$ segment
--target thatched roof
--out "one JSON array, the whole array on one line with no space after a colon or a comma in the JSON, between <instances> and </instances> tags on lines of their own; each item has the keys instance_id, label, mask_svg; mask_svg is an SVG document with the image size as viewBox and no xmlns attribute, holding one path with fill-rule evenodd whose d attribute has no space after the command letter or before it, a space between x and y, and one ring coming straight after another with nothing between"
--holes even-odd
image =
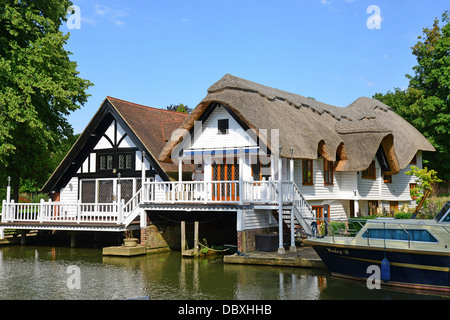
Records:
<instances>
[{"instance_id":1,"label":"thatched roof","mask_svg":"<svg viewBox=\"0 0 450 320\"><path fill-rule=\"evenodd\" d=\"M290 148L294 149L293 158L317 159L318 154L331 161L339 160L335 169L341 171L358 171L366 169L375 156L381 144L391 167L394 173L407 166L418 151L436 151L421 133L399 116L389 107L377 100L364 97L358 99L346 108L333 106L299 95L272 88L226 74L222 79L212 85L208 90L208 94L199 104L179 128L189 130L213 102L217 102L227 107L233 112L251 129L279 129L279 140L282 147L282 157L290 158ZM159 156L160 161L171 162L170 155L173 148L180 142L182 137L177 136L167 143ZM270 149L271 145L270 138L259 137Z\"/></svg>"}]
</instances>

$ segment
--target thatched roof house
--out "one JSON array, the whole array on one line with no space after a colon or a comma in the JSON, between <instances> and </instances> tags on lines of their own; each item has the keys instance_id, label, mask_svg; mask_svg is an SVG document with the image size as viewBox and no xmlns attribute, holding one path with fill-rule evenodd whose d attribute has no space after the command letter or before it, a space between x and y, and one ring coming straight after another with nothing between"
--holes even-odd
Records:
<instances>
[{"instance_id":1,"label":"thatched roof house","mask_svg":"<svg viewBox=\"0 0 450 320\"><path fill-rule=\"evenodd\" d=\"M279 129L279 140L282 147L282 157L290 157L290 148L294 149L293 158L316 159L319 154L329 161L336 161L336 171L360 171L366 169L382 146L392 174L398 173L400 169L405 168L418 151L436 151L429 141L411 125L398 115L388 106L375 99L363 97L344 108L333 106L305 97L262 85L230 75L226 75L208 89L208 94L181 125L181 129L191 130L196 120L215 102L224 105L245 123L250 129ZM181 141L182 136L176 136L166 144L159 156L160 161L169 162L172 149ZM270 149L271 144L270 137L258 136Z\"/></svg>"}]
</instances>

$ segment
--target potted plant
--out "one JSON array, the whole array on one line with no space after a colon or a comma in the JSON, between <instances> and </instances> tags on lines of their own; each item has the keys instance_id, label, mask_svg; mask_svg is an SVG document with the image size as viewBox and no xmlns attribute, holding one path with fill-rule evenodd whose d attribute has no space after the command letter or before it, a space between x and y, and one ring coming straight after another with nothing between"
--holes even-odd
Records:
<instances>
[{"instance_id":1,"label":"potted plant","mask_svg":"<svg viewBox=\"0 0 450 320\"><path fill-rule=\"evenodd\" d=\"M139 239L133 237L133 233L132 230L126 230L124 233L125 238L124 241L124 246L127 247L133 247L138 245Z\"/></svg>"}]
</instances>

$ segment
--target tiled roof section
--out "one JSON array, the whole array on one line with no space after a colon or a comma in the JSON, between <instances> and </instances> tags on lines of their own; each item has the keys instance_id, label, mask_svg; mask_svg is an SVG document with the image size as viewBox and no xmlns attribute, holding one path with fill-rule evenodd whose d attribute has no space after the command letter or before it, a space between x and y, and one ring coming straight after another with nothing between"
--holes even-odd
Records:
<instances>
[{"instance_id":1,"label":"tiled roof section","mask_svg":"<svg viewBox=\"0 0 450 320\"><path fill-rule=\"evenodd\" d=\"M176 129L189 115L178 112L159 109L133 103L108 96L107 99L119 113L138 138L145 146L155 160L157 160L159 154L171 136L172 131ZM158 162L165 172L174 172L178 171L178 166L171 163Z\"/></svg>"}]
</instances>

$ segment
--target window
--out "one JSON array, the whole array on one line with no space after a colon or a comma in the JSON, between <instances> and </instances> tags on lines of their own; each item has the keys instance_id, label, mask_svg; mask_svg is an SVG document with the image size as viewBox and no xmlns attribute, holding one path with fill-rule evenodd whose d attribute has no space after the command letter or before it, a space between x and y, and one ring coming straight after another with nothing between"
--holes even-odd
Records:
<instances>
[{"instance_id":1,"label":"window","mask_svg":"<svg viewBox=\"0 0 450 320\"><path fill-rule=\"evenodd\" d=\"M218 134L228 134L229 126L229 120L227 119L219 119L218 122Z\"/></svg>"},{"instance_id":2,"label":"window","mask_svg":"<svg viewBox=\"0 0 450 320\"><path fill-rule=\"evenodd\" d=\"M98 154L98 162L97 164L98 170L112 170L115 168L121 170L130 170L134 169L135 164L134 163L134 152L129 153L109 154Z\"/></svg>"},{"instance_id":3,"label":"window","mask_svg":"<svg viewBox=\"0 0 450 320\"><path fill-rule=\"evenodd\" d=\"M119 169L133 169L133 159L132 154L119 154L119 166L118 164Z\"/></svg>"},{"instance_id":4,"label":"window","mask_svg":"<svg viewBox=\"0 0 450 320\"><path fill-rule=\"evenodd\" d=\"M376 200L369 200L368 203L368 214L371 215L376 215L377 213L378 205L378 201Z\"/></svg>"},{"instance_id":5,"label":"window","mask_svg":"<svg viewBox=\"0 0 450 320\"><path fill-rule=\"evenodd\" d=\"M368 168L366 170L362 171L362 178L367 179L376 179L376 170L375 161L372 161L372 162Z\"/></svg>"},{"instance_id":6,"label":"window","mask_svg":"<svg viewBox=\"0 0 450 320\"><path fill-rule=\"evenodd\" d=\"M261 163L261 161L259 157L258 157L256 161L256 163L252 163L251 166L252 172L252 176L254 181L259 181L264 179L267 180L269 179L271 175L270 164L270 160L266 159L263 160L263 162L268 162L266 163ZM253 162L255 161L254 159Z\"/></svg>"},{"instance_id":7,"label":"window","mask_svg":"<svg viewBox=\"0 0 450 320\"><path fill-rule=\"evenodd\" d=\"M409 186L411 198L412 200L416 200L417 198L417 184L415 183L410 183Z\"/></svg>"},{"instance_id":8,"label":"window","mask_svg":"<svg viewBox=\"0 0 450 320\"><path fill-rule=\"evenodd\" d=\"M324 185L333 185L333 178L334 164L332 161L328 161L324 159Z\"/></svg>"},{"instance_id":9,"label":"window","mask_svg":"<svg viewBox=\"0 0 450 320\"><path fill-rule=\"evenodd\" d=\"M102 170L112 170L113 168L113 155L100 155L99 158L99 169Z\"/></svg>"},{"instance_id":10,"label":"window","mask_svg":"<svg viewBox=\"0 0 450 320\"><path fill-rule=\"evenodd\" d=\"M412 229L387 229L381 228L379 229L370 229L366 230L362 236L363 238L376 239L396 240L407 241L415 241L437 243L438 241L428 230Z\"/></svg>"},{"instance_id":11,"label":"window","mask_svg":"<svg viewBox=\"0 0 450 320\"><path fill-rule=\"evenodd\" d=\"M389 206L390 204L390 212L391 214L398 210L399 206L398 201L390 201Z\"/></svg>"},{"instance_id":12,"label":"window","mask_svg":"<svg viewBox=\"0 0 450 320\"><path fill-rule=\"evenodd\" d=\"M113 199L113 193L114 181L112 180L98 180L97 191L98 192L97 197L97 203L111 203L116 199Z\"/></svg>"},{"instance_id":13,"label":"window","mask_svg":"<svg viewBox=\"0 0 450 320\"><path fill-rule=\"evenodd\" d=\"M84 203L95 203L96 185L96 181L94 180L82 180L81 183L81 202Z\"/></svg>"},{"instance_id":14,"label":"window","mask_svg":"<svg viewBox=\"0 0 450 320\"><path fill-rule=\"evenodd\" d=\"M385 175L383 176L384 178L384 183L392 183L392 175Z\"/></svg>"},{"instance_id":15,"label":"window","mask_svg":"<svg viewBox=\"0 0 450 320\"><path fill-rule=\"evenodd\" d=\"M303 185L313 185L313 160L302 160L302 181Z\"/></svg>"}]
</instances>

